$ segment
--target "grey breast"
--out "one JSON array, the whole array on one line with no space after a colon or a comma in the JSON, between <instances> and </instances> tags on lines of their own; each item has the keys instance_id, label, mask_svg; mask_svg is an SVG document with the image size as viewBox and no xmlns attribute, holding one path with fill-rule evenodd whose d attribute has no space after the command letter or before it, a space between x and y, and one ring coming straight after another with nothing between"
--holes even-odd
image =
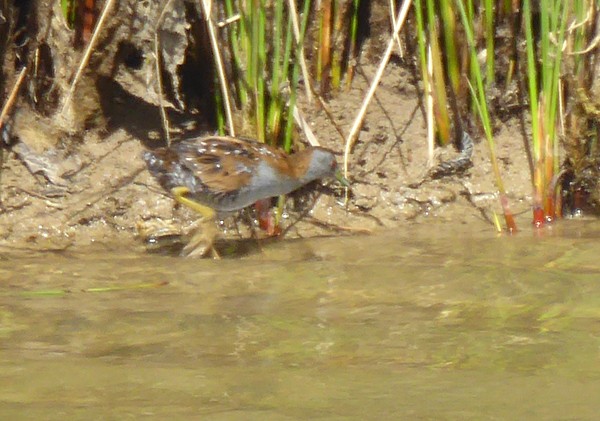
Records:
<instances>
[{"instance_id":1,"label":"grey breast","mask_svg":"<svg viewBox=\"0 0 600 421\"><path fill-rule=\"evenodd\" d=\"M291 177L285 176L275 171L271 166L266 163L261 161L257 166L251 179L249 184L236 192L220 201L217 210L225 212L237 210L247 207L259 200L289 193L303 185L300 181Z\"/></svg>"}]
</instances>

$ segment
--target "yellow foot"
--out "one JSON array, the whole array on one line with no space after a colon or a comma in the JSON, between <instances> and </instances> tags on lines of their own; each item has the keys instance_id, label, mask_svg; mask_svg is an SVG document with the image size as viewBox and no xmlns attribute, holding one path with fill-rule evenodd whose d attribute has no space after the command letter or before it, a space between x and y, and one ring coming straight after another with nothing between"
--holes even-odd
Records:
<instances>
[{"instance_id":1,"label":"yellow foot","mask_svg":"<svg viewBox=\"0 0 600 421\"><path fill-rule=\"evenodd\" d=\"M187 187L180 186L171 189L171 192L178 203L188 207L201 215L201 219L196 223L193 229L195 231L187 245L184 248L182 254L188 257L207 257L210 253L214 259L221 259L214 247L214 241L217 233L214 223L216 212L212 209L197 202L187 196L190 192Z\"/></svg>"},{"instance_id":2,"label":"yellow foot","mask_svg":"<svg viewBox=\"0 0 600 421\"><path fill-rule=\"evenodd\" d=\"M214 259L221 259L213 244L214 238L208 238L205 232L199 231L194 234L191 239L188 243L183 249L182 254L186 257L196 258L197 257L209 257L211 254Z\"/></svg>"},{"instance_id":3,"label":"yellow foot","mask_svg":"<svg viewBox=\"0 0 600 421\"><path fill-rule=\"evenodd\" d=\"M214 219L206 219L202 218L195 222L191 227L189 233L190 239L189 241L182 251L182 255L189 257L209 257L211 254L214 259L221 259L213 244L217 234L217 228L216 228Z\"/></svg>"}]
</instances>

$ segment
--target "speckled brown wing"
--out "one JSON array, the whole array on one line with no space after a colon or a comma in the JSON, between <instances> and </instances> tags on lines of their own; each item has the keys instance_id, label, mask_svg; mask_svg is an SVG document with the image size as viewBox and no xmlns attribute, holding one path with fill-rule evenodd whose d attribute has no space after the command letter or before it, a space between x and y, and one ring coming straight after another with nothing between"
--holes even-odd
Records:
<instances>
[{"instance_id":1,"label":"speckled brown wing","mask_svg":"<svg viewBox=\"0 0 600 421\"><path fill-rule=\"evenodd\" d=\"M228 137L216 136L183 141L173 146L179 158L179 163L192 172L198 182L195 188L190 188L192 193L210 192L215 195L226 195L230 193L234 193L248 184L253 174L254 167L259 163L260 159L267 159L286 162L286 155L282 152L259 142Z\"/></svg>"},{"instance_id":2,"label":"speckled brown wing","mask_svg":"<svg viewBox=\"0 0 600 421\"><path fill-rule=\"evenodd\" d=\"M225 146L228 147L235 143L248 152L252 157L266 161L276 171L290 174L294 172L290 166L290 162L289 160L292 155L287 154L282 150L264 143L255 140L244 138L234 138L224 137L223 139L228 140Z\"/></svg>"}]
</instances>

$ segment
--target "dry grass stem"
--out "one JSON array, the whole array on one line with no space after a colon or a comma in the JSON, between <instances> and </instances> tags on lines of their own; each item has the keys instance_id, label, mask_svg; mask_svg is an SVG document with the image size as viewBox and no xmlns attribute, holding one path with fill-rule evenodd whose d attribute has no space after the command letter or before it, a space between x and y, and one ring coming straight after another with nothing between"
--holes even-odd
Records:
<instances>
[{"instance_id":1,"label":"dry grass stem","mask_svg":"<svg viewBox=\"0 0 600 421\"><path fill-rule=\"evenodd\" d=\"M560 135L564 137L566 133L565 124L564 96L563 91L564 88L562 80L559 79L558 82L559 85L558 90L558 105L559 119Z\"/></svg>"},{"instance_id":2,"label":"dry grass stem","mask_svg":"<svg viewBox=\"0 0 600 421\"><path fill-rule=\"evenodd\" d=\"M392 27L395 28L396 26L396 17L394 13L396 9L396 1L394 0L390 0L389 4L390 8L390 14L392 23ZM401 40L398 33L394 33L394 37L398 45L398 49L400 57L404 59L404 48Z\"/></svg>"},{"instance_id":3,"label":"dry grass stem","mask_svg":"<svg viewBox=\"0 0 600 421\"><path fill-rule=\"evenodd\" d=\"M230 136L235 136L235 131L232 114L229 91L222 58L221 56L215 29L211 16L211 10L212 0L201 0L205 18L209 32L209 35L213 52L215 58L221 89L226 118Z\"/></svg>"},{"instance_id":4,"label":"dry grass stem","mask_svg":"<svg viewBox=\"0 0 600 421\"><path fill-rule=\"evenodd\" d=\"M220 28L222 28L231 24L232 23L236 22L241 19L241 15L239 13L230 17L223 21L218 22L217 25Z\"/></svg>"},{"instance_id":5,"label":"dry grass stem","mask_svg":"<svg viewBox=\"0 0 600 421\"><path fill-rule=\"evenodd\" d=\"M365 117L368 106L373 97L378 86L391 55L395 43L396 37L402 28L413 0L406 0L398 13L393 33L388 42L387 48L380 62L378 69L367 94L364 99L361 107L355 119L349 134L346 140L344 154L344 176L348 179L348 169L350 152L356 140L359 131Z\"/></svg>"},{"instance_id":6,"label":"dry grass stem","mask_svg":"<svg viewBox=\"0 0 600 421\"><path fill-rule=\"evenodd\" d=\"M432 81L433 79L433 60L432 56L431 45L428 45L427 54L427 71L428 77L424 82L425 86L424 86L426 98L426 109L427 131L428 159L428 167L432 168L434 164L435 131L435 127L433 106L434 106Z\"/></svg>"},{"instance_id":7,"label":"dry grass stem","mask_svg":"<svg viewBox=\"0 0 600 421\"><path fill-rule=\"evenodd\" d=\"M27 67L23 67L4 105L0 114L0 129L3 127L4 121L6 117L10 111L16 99L18 91L23 81L27 71Z\"/></svg>"},{"instance_id":8,"label":"dry grass stem","mask_svg":"<svg viewBox=\"0 0 600 421\"><path fill-rule=\"evenodd\" d=\"M310 105L313 101L312 88L310 81L311 79L309 75L304 52L304 48L302 48L301 51L300 57L299 57L305 90L307 100ZM295 39L297 45L303 44L303 40L300 39L300 32L298 16L296 10L296 4L295 0L288 0L289 8L292 21L293 31Z\"/></svg>"},{"instance_id":9,"label":"dry grass stem","mask_svg":"<svg viewBox=\"0 0 600 421\"><path fill-rule=\"evenodd\" d=\"M166 11L170 6L174 0L169 0L162 10L156 25L154 33L154 44L155 66L155 70L158 87L158 94L159 108L161 116L161 120L164 134L167 146L171 145L169 122L164 105L163 94L163 85L161 68L160 63L161 63L159 45L159 30L164 20Z\"/></svg>"},{"instance_id":10,"label":"dry grass stem","mask_svg":"<svg viewBox=\"0 0 600 421\"><path fill-rule=\"evenodd\" d=\"M320 146L320 144L306 120L303 116L297 103L293 110L293 115L296 122L299 127L305 135L308 141L311 146Z\"/></svg>"},{"instance_id":11,"label":"dry grass stem","mask_svg":"<svg viewBox=\"0 0 600 421\"><path fill-rule=\"evenodd\" d=\"M586 54L590 52L596 48L600 42L600 34L598 34L589 44L585 49L579 51L575 51L570 53L572 55L582 55Z\"/></svg>"}]
</instances>

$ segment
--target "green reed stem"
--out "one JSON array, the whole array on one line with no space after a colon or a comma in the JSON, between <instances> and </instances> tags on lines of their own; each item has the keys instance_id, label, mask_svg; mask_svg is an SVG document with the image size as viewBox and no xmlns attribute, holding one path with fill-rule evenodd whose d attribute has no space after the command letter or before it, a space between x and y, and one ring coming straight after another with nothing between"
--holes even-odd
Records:
<instances>
[{"instance_id":1,"label":"green reed stem","mask_svg":"<svg viewBox=\"0 0 600 421\"><path fill-rule=\"evenodd\" d=\"M282 62L281 63L281 79L280 83L286 83L288 80L290 66L289 66L293 50L294 43L293 24L291 16L288 15L286 30L286 36L285 45Z\"/></svg>"},{"instance_id":2,"label":"green reed stem","mask_svg":"<svg viewBox=\"0 0 600 421\"><path fill-rule=\"evenodd\" d=\"M356 48L358 29L358 12L360 5L360 0L353 0L353 8L352 15L350 23L350 34L349 57L349 62L347 70L346 81L347 86L349 87L353 77L354 70L356 58L357 53Z\"/></svg>"},{"instance_id":3,"label":"green reed stem","mask_svg":"<svg viewBox=\"0 0 600 421\"><path fill-rule=\"evenodd\" d=\"M282 47L285 43L280 41L283 35L283 1L276 1L274 7L274 15L272 44L271 73L270 99L268 117L268 126L267 131L270 138L275 141L278 136L279 130L279 126L282 110L281 98L279 94L281 86L283 67L287 65L282 64Z\"/></svg>"},{"instance_id":4,"label":"green reed stem","mask_svg":"<svg viewBox=\"0 0 600 421\"><path fill-rule=\"evenodd\" d=\"M441 17L443 26L445 55L447 66L447 72L450 83L454 92L459 92L460 84L460 77L461 77L455 40L456 28L456 21L452 5L453 5L453 0L440 0L439 4Z\"/></svg>"},{"instance_id":5,"label":"green reed stem","mask_svg":"<svg viewBox=\"0 0 600 421\"><path fill-rule=\"evenodd\" d=\"M545 58L548 62L544 70L549 73L548 80L549 86L543 85L549 99L549 109L547 115L547 127L549 139L556 144L556 135L557 119L559 95L559 81L561 73L562 55L562 47L565 37L565 33L569 6L569 2L563 2L559 0L555 0L550 10L549 17L550 26L553 34L557 35L555 43L552 44L552 48L549 52L551 55ZM556 169L558 172L558 162L556 159ZM542 63L545 64L544 57ZM549 3L551 1L545 0Z\"/></svg>"},{"instance_id":6,"label":"green reed stem","mask_svg":"<svg viewBox=\"0 0 600 421\"><path fill-rule=\"evenodd\" d=\"M541 135L539 125L539 121L537 79L537 70L535 58L535 43L533 35L531 7L530 0L523 0L523 17L525 25L527 65L527 78L531 117L534 163L539 159L539 148Z\"/></svg>"},{"instance_id":7,"label":"green reed stem","mask_svg":"<svg viewBox=\"0 0 600 421\"><path fill-rule=\"evenodd\" d=\"M233 17L238 9L242 19L230 24L228 28L231 50L231 55L236 71L236 83L238 99L245 119L243 132L248 133L250 128L258 140L267 141L274 144L282 140L284 145L291 145L291 136L287 125L291 124L293 129L293 108L289 105L295 103L295 97L290 103L290 90L294 95L298 85L291 80L290 73L301 61L297 59L301 50L296 51L292 17L287 9L289 3L284 0L269 1L265 0L224 0L226 14ZM303 10L302 37L306 30L311 4L311 0L305 0Z\"/></svg>"},{"instance_id":8,"label":"green reed stem","mask_svg":"<svg viewBox=\"0 0 600 421\"><path fill-rule=\"evenodd\" d=\"M536 41L533 34L533 18L530 0L524 0L523 10L525 23L526 46L528 69L528 81L531 113L532 117L533 150L534 166L534 224L541 225L545 220L555 218L555 210L553 193L548 191L553 179L559 168L557 135L556 134L561 70L562 58L562 48L565 38L569 5L559 0L541 0L539 11L540 36L539 45L539 54L540 70L538 76L536 56ZM537 91L539 83L541 92Z\"/></svg>"},{"instance_id":9,"label":"green reed stem","mask_svg":"<svg viewBox=\"0 0 600 421\"><path fill-rule=\"evenodd\" d=\"M427 40L425 30L424 19L422 11L422 7L421 0L414 0L415 12L417 24L417 29L418 33L417 36L421 74L424 86L426 86L430 83L428 74L427 69L427 57L426 46Z\"/></svg>"},{"instance_id":10,"label":"green reed stem","mask_svg":"<svg viewBox=\"0 0 600 421\"><path fill-rule=\"evenodd\" d=\"M507 198L496 155L491 122L487 102L486 93L480 67L477 60L477 50L472 27L473 20L469 18L468 12L466 8L463 0L457 0L457 4L463 24L466 37L469 49L471 68L471 73L476 86L469 84L476 109L480 117L488 145L490 155L490 159L500 197L501 204L503 208L506 224L510 232L516 230L516 225L509 207Z\"/></svg>"},{"instance_id":11,"label":"green reed stem","mask_svg":"<svg viewBox=\"0 0 600 421\"><path fill-rule=\"evenodd\" d=\"M435 7L434 0L426 0L427 25L429 36L429 41L431 44L433 36L437 37L436 16L436 11Z\"/></svg>"},{"instance_id":12,"label":"green reed stem","mask_svg":"<svg viewBox=\"0 0 600 421\"><path fill-rule=\"evenodd\" d=\"M242 104L246 104L247 100L247 87L243 77L240 77L244 67L242 63L244 61L242 57L240 37L246 35L245 20L244 17L237 22L230 24L228 28L228 32L232 55L236 71L240 74L235 77L236 82L236 86L239 102ZM232 17L235 13L232 2L232 0L225 0L224 4L227 17Z\"/></svg>"},{"instance_id":13,"label":"green reed stem","mask_svg":"<svg viewBox=\"0 0 600 421\"><path fill-rule=\"evenodd\" d=\"M562 48L565 38L567 20L570 7L570 2L564 2L556 0L550 10L550 22L551 28L556 37L556 42L552 44L552 57L548 57L552 62L552 66L547 70L551 73L550 80L550 85L547 89L549 98L549 111L547 114L547 126L548 140L546 146L546 181L544 193L550 197L545 198L546 205L545 209L548 217L555 217L554 194L548 190L555 176L559 171L559 165L558 140L556 132L558 126L559 96L561 71L562 67L563 48Z\"/></svg>"},{"instance_id":14,"label":"green reed stem","mask_svg":"<svg viewBox=\"0 0 600 421\"><path fill-rule=\"evenodd\" d=\"M252 21L252 59L253 73L252 84L254 92L255 102L255 131L257 135L257 139L264 142L266 138L265 113L265 82L264 75L266 63L265 26L265 9L264 0L253 0L253 10L251 11Z\"/></svg>"},{"instance_id":15,"label":"green reed stem","mask_svg":"<svg viewBox=\"0 0 600 421\"><path fill-rule=\"evenodd\" d=\"M61 0L61 9L67 25L70 29L74 29L77 10L77 0Z\"/></svg>"},{"instance_id":16,"label":"green reed stem","mask_svg":"<svg viewBox=\"0 0 600 421\"><path fill-rule=\"evenodd\" d=\"M266 16L265 12L266 6L266 0L260 0L259 27L259 42L258 46L259 54L259 65L257 75L258 85L259 107L260 109L258 115L257 124L262 135L262 140L266 141L266 92L265 73L267 73L267 60L266 29Z\"/></svg>"},{"instance_id":17,"label":"green reed stem","mask_svg":"<svg viewBox=\"0 0 600 421\"><path fill-rule=\"evenodd\" d=\"M442 53L439 42L439 31L437 21L437 12L435 6L434 0L427 0L426 4L427 20L427 29L429 46L431 50L431 60L432 76L429 81L433 98L433 110L435 117L435 123L439 141L443 146L450 142L451 138L451 125L449 113L449 109L446 92L446 79L444 75L444 71L442 57Z\"/></svg>"},{"instance_id":18,"label":"green reed stem","mask_svg":"<svg viewBox=\"0 0 600 421\"><path fill-rule=\"evenodd\" d=\"M246 85L248 90L247 102L243 103L242 107L244 119L249 119L255 123L254 117L256 108L256 72L257 60L258 55L255 48L256 44L254 39L256 15L254 5L255 0L241 1L240 13L241 11L240 29L242 36L241 42L244 61L242 68L246 70L243 76L243 81Z\"/></svg>"},{"instance_id":19,"label":"green reed stem","mask_svg":"<svg viewBox=\"0 0 600 421\"><path fill-rule=\"evenodd\" d=\"M217 132L221 135L225 134L226 120L223 108L224 106L222 98L222 94L220 89L216 89L215 92L216 119L217 128ZM215 86L219 87L219 80L217 76L214 81Z\"/></svg>"}]
</instances>

